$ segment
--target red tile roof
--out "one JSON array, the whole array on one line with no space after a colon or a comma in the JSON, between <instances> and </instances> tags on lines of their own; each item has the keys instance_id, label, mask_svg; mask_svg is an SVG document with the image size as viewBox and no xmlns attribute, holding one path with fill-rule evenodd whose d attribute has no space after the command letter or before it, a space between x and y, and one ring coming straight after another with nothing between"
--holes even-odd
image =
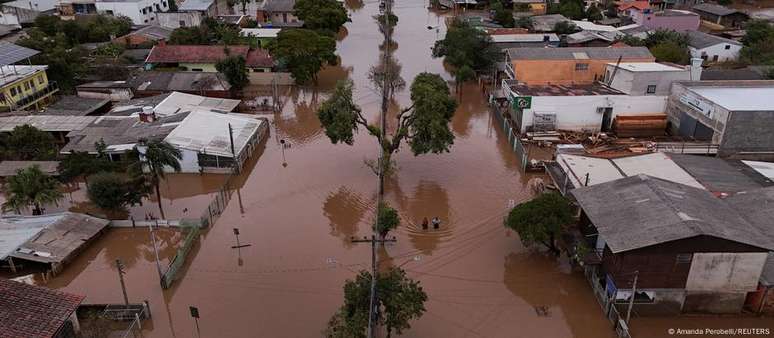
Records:
<instances>
[{"instance_id":1,"label":"red tile roof","mask_svg":"<svg viewBox=\"0 0 774 338\"><path fill-rule=\"evenodd\" d=\"M647 1L628 1L624 2L617 2L619 12L630 8L636 8L640 10L648 9L649 7L649 2Z\"/></svg>"},{"instance_id":2,"label":"red tile roof","mask_svg":"<svg viewBox=\"0 0 774 338\"><path fill-rule=\"evenodd\" d=\"M52 337L68 318L77 308L83 300L84 296L70 294L42 287L34 286L0 278L0 338L16 338L23 337L27 338Z\"/></svg>"},{"instance_id":3,"label":"red tile roof","mask_svg":"<svg viewBox=\"0 0 774 338\"><path fill-rule=\"evenodd\" d=\"M160 44L153 47L145 62L148 63L203 63L207 64L214 63L231 55L242 55L246 60L248 67L272 67L273 63L272 59L268 52L262 49L256 49L251 51L248 46L239 46L201 45L172 45ZM226 52L226 47L228 50L228 55Z\"/></svg>"}]
</instances>

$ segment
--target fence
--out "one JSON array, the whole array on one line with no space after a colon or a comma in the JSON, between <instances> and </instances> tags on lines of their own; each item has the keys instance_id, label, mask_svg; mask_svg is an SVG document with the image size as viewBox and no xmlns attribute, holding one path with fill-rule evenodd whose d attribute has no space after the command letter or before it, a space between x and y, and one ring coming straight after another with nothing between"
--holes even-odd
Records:
<instances>
[{"instance_id":1,"label":"fence","mask_svg":"<svg viewBox=\"0 0 774 338\"><path fill-rule=\"evenodd\" d=\"M589 282L592 287L593 292L595 296L602 308L606 318L613 324L613 328L619 338L632 338L627 325L616 306L614 297L608 297L606 290L600 286L595 279L596 277L596 266L590 265L586 265L584 268L584 273L588 282Z\"/></svg>"},{"instance_id":2,"label":"fence","mask_svg":"<svg viewBox=\"0 0 774 338\"><path fill-rule=\"evenodd\" d=\"M508 142L517 157L519 164L522 170L526 170L529 159L528 152L519 137L519 128L514 126L512 120L504 118L502 108L495 103L491 103L490 107L498 123L504 132L508 137Z\"/></svg>"},{"instance_id":3,"label":"fence","mask_svg":"<svg viewBox=\"0 0 774 338\"><path fill-rule=\"evenodd\" d=\"M184 228L187 232L187 233L184 239L183 244L178 250L176 254L167 268L166 272L163 274L161 283L163 288L166 289L170 287L174 281L177 274L184 264L187 256L195 243L199 240L200 228L196 225L190 225Z\"/></svg>"},{"instance_id":4,"label":"fence","mask_svg":"<svg viewBox=\"0 0 774 338\"><path fill-rule=\"evenodd\" d=\"M716 155L718 152L719 145L710 143L688 142L659 142L655 144L656 151L661 152L702 155Z\"/></svg>"},{"instance_id":5,"label":"fence","mask_svg":"<svg viewBox=\"0 0 774 338\"><path fill-rule=\"evenodd\" d=\"M233 190L231 187L232 181L237 176L230 173L226 180L201 215L199 219L202 227L208 227L214 224L225 209L230 201Z\"/></svg>"}]
</instances>

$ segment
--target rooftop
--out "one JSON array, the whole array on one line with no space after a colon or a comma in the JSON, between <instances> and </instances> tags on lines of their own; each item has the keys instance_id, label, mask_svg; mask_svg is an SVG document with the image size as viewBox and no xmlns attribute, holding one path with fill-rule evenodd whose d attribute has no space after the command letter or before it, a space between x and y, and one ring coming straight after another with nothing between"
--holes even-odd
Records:
<instances>
[{"instance_id":1,"label":"rooftop","mask_svg":"<svg viewBox=\"0 0 774 338\"><path fill-rule=\"evenodd\" d=\"M0 278L0 330L3 337L53 337L68 318L79 306L84 297L42 287L30 285Z\"/></svg>"},{"instance_id":2,"label":"rooftop","mask_svg":"<svg viewBox=\"0 0 774 338\"><path fill-rule=\"evenodd\" d=\"M695 11L699 11L708 13L720 16L723 16L735 13L741 13L734 9L727 7L715 4L705 3L700 4L696 4L691 8Z\"/></svg>"},{"instance_id":3,"label":"rooftop","mask_svg":"<svg viewBox=\"0 0 774 338\"><path fill-rule=\"evenodd\" d=\"M280 28L242 28L239 35L259 38L276 38L279 33L282 29Z\"/></svg>"},{"instance_id":4,"label":"rooftop","mask_svg":"<svg viewBox=\"0 0 774 338\"><path fill-rule=\"evenodd\" d=\"M773 182L738 160L728 160L716 157L680 154L668 154L669 158L687 172L708 190L719 195L736 193L742 191L757 189L762 187L774 185Z\"/></svg>"},{"instance_id":5,"label":"rooftop","mask_svg":"<svg viewBox=\"0 0 774 338\"><path fill-rule=\"evenodd\" d=\"M40 53L39 51L24 47L16 45L12 43L6 42L0 42L0 65L4 66L14 64L20 61L25 60L31 57Z\"/></svg>"},{"instance_id":6,"label":"rooftop","mask_svg":"<svg viewBox=\"0 0 774 338\"><path fill-rule=\"evenodd\" d=\"M618 28L613 26L597 24L589 21L579 20L573 20L572 22L579 28L584 31L589 31L612 32L617 32Z\"/></svg>"},{"instance_id":7,"label":"rooftop","mask_svg":"<svg viewBox=\"0 0 774 338\"><path fill-rule=\"evenodd\" d=\"M178 10L183 12L186 11L207 11L213 4L215 0L186 0L179 6Z\"/></svg>"},{"instance_id":8,"label":"rooftop","mask_svg":"<svg viewBox=\"0 0 774 338\"><path fill-rule=\"evenodd\" d=\"M530 85L515 83L511 83L510 88L513 92L523 96L581 96L604 95L625 95L624 93L602 84L597 83L589 84L584 84L562 85L557 84L541 85Z\"/></svg>"},{"instance_id":9,"label":"rooftop","mask_svg":"<svg viewBox=\"0 0 774 338\"><path fill-rule=\"evenodd\" d=\"M532 22L533 30L539 32L550 32L554 31L555 24L561 22L572 21L560 14L551 14L547 15L533 16L531 18Z\"/></svg>"},{"instance_id":10,"label":"rooftop","mask_svg":"<svg viewBox=\"0 0 774 338\"><path fill-rule=\"evenodd\" d=\"M695 13L690 11L685 10L665 9L667 10L660 11L655 13L656 16L672 17L681 16L697 16L699 15Z\"/></svg>"},{"instance_id":11,"label":"rooftop","mask_svg":"<svg viewBox=\"0 0 774 338\"><path fill-rule=\"evenodd\" d=\"M98 118L94 116L61 116L39 115L30 115L26 116L14 116L0 117L0 132L11 132L15 127L25 125L30 125L44 131L53 132L57 131L68 132L83 129Z\"/></svg>"},{"instance_id":12,"label":"rooftop","mask_svg":"<svg viewBox=\"0 0 774 338\"><path fill-rule=\"evenodd\" d=\"M615 63L608 63L608 65L615 66L617 64L620 69L633 72L667 72L682 71L686 71L686 69L673 66L661 63L653 62L631 63L623 62L619 64Z\"/></svg>"},{"instance_id":13,"label":"rooftop","mask_svg":"<svg viewBox=\"0 0 774 338\"><path fill-rule=\"evenodd\" d=\"M54 175L58 174L58 169L59 161L2 161L0 164L0 177L4 177L15 176L18 171L24 169L29 168L34 166L38 166L40 170L49 175Z\"/></svg>"},{"instance_id":14,"label":"rooftop","mask_svg":"<svg viewBox=\"0 0 774 338\"><path fill-rule=\"evenodd\" d=\"M28 78L34 75L35 73L45 71L47 68L47 66L39 65L34 66L26 65L5 65L0 67L0 86L5 86L14 83L14 82Z\"/></svg>"},{"instance_id":15,"label":"rooftop","mask_svg":"<svg viewBox=\"0 0 774 338\"><path fill-rule=\"evenodd\" d=\"M168 97L172 93L166 93L157 95L145 97L135 98L129 100L121 101L114 103L113 108L105 115L110 116L129 116L141 112L143 107L150 106L154 107Z\"/></svg>"},{"instance_id":16,"label":"rooftop","mask_svg":"<svg viewBox=\"0 0 774 338\"><path fill-rule=\"evenodd\" d=\"M688 45L694 48L701 49L720 44L728 44L740 46L742 44L737 41L725 38L719 36L713 35L698 31L687 31L686 33L688 36Z\"/></svg>"},{"instance_id":17,"label":"rooftop","mask_svg":"<svg viewBox=\"0 0 774 338\"><path fill-rule=\"evenodd\" d=\"M572 45L597 40L601 40L609 42L613 42L620 33L616 32L585 31L581 31L571 34L567 35L567 43Z\"/></svg>"},{"instance_id":18,"label":"rooftop","mask_svg":"<svg viewBox=\"0 0 774 338\"><path fill-rule=\"evenodd\" d=\"M153 122L141 122L138 116L103 116L81 130L68 133L69 142L62 148L61 153L67 153L73 151L79 151L93 153L97 152L95 143L101 141L107 144L107 152L123 152L132 148L140 139L155 140L162 140L174 130L187 115L187 112L160 118Z\"/></svg>"},{"instance_id":19,"label":"rooftop","mask_svg":"<svg viewBox=\"0 0 774 338\"><path fill-rule=\"evenodd\" d=\"M616 2L617 7L618 5L618 10L621 11L631 8L635 8L641 10L649 8L649 1L645 0L646 1L622 1Z\"/></svg>"},{"instance_id":20,"label":"rooftop","mask_svg":"<svg viewBox=\"0 0 774 338\"><path fill-rule=\"evenodd\" d=\"M231 87L223 74L219 73L195 72L177 72L145 71L137 73L134 77L127 81L131 86L138 91L158 91L162 92L177 91L183 91L187 92L194 91L228 91Z\"/></svg>"},{"instance_id":21,"label":"rooftop","mask_svg":"<svg viewBox=\"0 0 774 338\"><path fill-rule=\"evenodd\" d=\"M711 68L702 70L701 77L701 81L714 80L761 80L765 78L760 72L755 70L751 68L731 69L713 69Z\"/></svg>"},{"instance_id":22,"label":"rooftop","mask_svg":"<svg viewBox=\"0 0 774 338\"><path fill-rule=\"evenodd\" d=\"M241 56L245 58L247 67L273 67L273 61L267 50L260 49L255 49L251 50L249 46L228 46L229 53L227 55L225 46L215 45L174 45L160 44L153 47L145 62L148 63L215 63L230 56Z\"/></svg>"},{"instance_id":23,"label":"rooftop","mask_svg":"<svg viewBox=\"0 0 774 338\"><path fill-rule=\"evenodd\" d=\"M293 12L294 10L295 0L266 0L263 5L262 9L265 11L274 12Z\"/></svg>"},{"instance_id":24,"label":"rooftop","mask_svg":"<svg viewBox=\"0 0 774 338\"><path fill-rule=\"evenodd\" d=\"M231 145L229 137L229 124L233 131L233 141L236 154L240 154L245 147L264 121L250 116L237 114L222 114L211 112L197 111L189 114L187 118L164 139L179 148L217 156L232 157Z\"/></svg>"},{"instance_id":25,"label":"rooftop","mask_svg":"<svg viewBox=\"0 0 774 338\"><path fill-rule=\"evenodd\" d=\"M15 216L1 218L0 222L12 224L16 226L22 226L26 224L38 224L42 222L48 222L40 231L17 248L11 255L15 258L44 263L60 263L68 259L89 241L100 233L109 224L108 220L98 218L83 214L64 212L66 213L40 216Z\"/></svg>"},{"instance_id":26,"label":"rooftop","mask_svg":"<svg viewBox=\"0 0 774 338\"><path fill-rule=\"evenodd\" d=\"M72 95L63 95L54 103L45 107L42 114L49 115L74 116L85 116L91 114L110 103L110 99L88 98L80 97Z\"/></svg>"},{"instance_id":27,"label":"rooftop","mask_svg":"<svg viewBox=\"0 0 774 338\"><path fill-rule=\"evenodd\" d=\"M575 189L572 193L581 207L594 225L613 253L617 253L646 247L672 241L704 235L733 241L764 249L774 249L774 240L761 227L769 223L760 224L754 220L746 219L736 211L735 207L716 197L708 191L644 175L637 175L592 186ZM752 203L760 208L760 203Z\"/></svg>"},{"instance_id":28,"label":"rooftop","mask_svg":"<svg viewBox=\"0 0 774 338\"><path fill-rule=\"evenodd\" d=\"M132 88L126 81L95 81L93 82L85 83L77 86L76 89L99 88Z\"/></svg>"},{"instance_id":29,"label":"rooftop","mask_svg":"<svg viewBox=\"0 0 774 338\"><path fill-rule=\"evenodd\" d=\"M239 105L240 100L207 97L179 92L173 92L153 108L157 116L168 116L180 113L201 110L221 112L231 112Z\"/></svg>"},{"instance_id":30,"label":"rooftop","mask_svg":"<svg viewBox=\"0 0 774 338\"><path fill-rule=\"evenodd\" d=\"M774 101L771 100L774 95L774 86L760 87L720 87L698 86L696 87L689 87L689 90L731 111L770 111L774 110Z\"/></svg>"},{"instance_id":31,"label":"rooftop","mask_svg":"<svg viewBox=\"0 0 774 338\"><path fill-rule=\"evenodd\" d=\"M539 33L541 34L501 34L491 35L491 38L494 43L523 42L558 42L560 41L559 37L555 34L552 33L546 34Z\"/></svg>"},{"instance_id":32,"label":"rooftop","mask_svg":"<svg viewBox=\"0 0 774 338\"><path fill-rule=\"evenodd\" d=\"M152 40L169 39L172 33L173 29L168 28L160 26L148 25L126 35L137 35L144 36ZM192 0L188 0L186 3L189 1L194 1Z\"/></svg>"},{"instance_id":33,"label":"rooftop","mask_svg":"<svg viewBox=\"0 0 774 338\"><path fill-rule=\"evenodd\" d=\"M774 162L749 161L740 161L761 175L765 177L770 181L774 182Z\"/></svg>"},{"instance_id":34,"label":"rooftop","mask_svg":"<svg viewBox=\"0 0 774 338\"><path fill-rule=\"evenodd\" d=\"M506 52L511 60L583 60L587 59L602 60L610 60L614 61L621 57L628 59L649 59L654 60L653 56L646 47L577 47L551 48L534 47L530 48L521 48L507 49Z\"/></svg>"}]
</instances>

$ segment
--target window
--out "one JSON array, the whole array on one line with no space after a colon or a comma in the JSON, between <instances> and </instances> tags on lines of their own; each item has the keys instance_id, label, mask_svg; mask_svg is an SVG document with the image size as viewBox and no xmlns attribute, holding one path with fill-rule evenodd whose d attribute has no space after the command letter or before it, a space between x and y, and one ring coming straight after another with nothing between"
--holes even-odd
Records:
<instances>
[{"instance_id":1,"label":"window","mask_svg":"<svg viewBox=\"0 0 774 338\"><path fill-rule=\"evenodd\" d=\"M203 69L199 68L192 68L191 71L198 72L203 72Z\"/></svg>"},{"instance_id":2,"label":"window","mask_svg":"<svg viewBox=\"0 0 774 338\"><path fill-rule=\"evenodd\" d=\"M676 264L690 264L692 260L692 254L688 253L689 254L677 254L676 257L676 261L675 259Z\"/></svg>"},{"instance_id":3,"label":"window","mask_svg":"<svg viewBox=\"0 0 774 338\"><path fill-rule=\"evenodd\" d=\"M587 63L576 63L575 66L575 71L584 71L588 70L589 66L589 64Z\"/></svg>"},{"instance_id":4,"label":"window","mask_svg":"<svg viewBox=\"0 0 774 338\"><path fill-rule=\"evenodd\" d=\"M719 57L718 55L714 55L713 58L713 62L717 62L719 58Z\"/></svg>"},{"instance_id":5,"label":"window","mask_svg":"<svg viewBox=\"0 0 774 338\"><path fill-rule=\"evenodd\" d=\"M12 96L16 96L17 93L16 88L17 87L12 87L10 90L10 95Z\"/></svg>"},{"instance_id":6,"label":"window","mask_svg":"<svg viewBox=\"0 0 774 338\"><path fill-rule=\"evenodd\" d=\"M725 45L725 49L728 50L730 50L731 46L729 45Z\"/></svg>"},{"instance_id":7,"label":"window","mask_svg":"<svg viewBox=\"0 0 774 338\"><path fill-rule=\"evenodd\" d=\"M39 84L43 84L45 82L44 79L43 75L39 75L38 78L38 82Z\"/></svg>"},{"instance_id":8,"label":"window","mask_svg":"<svg viewBox=\"0 0 774 338\"><path fill-rule=\"evenodd\" d=\"M655 94L656 92L656 85L649 85L648 84L646 93L649 94Z\"/></svg>"},{"instance_id":9,"label":"window","mask_svg":"<svg viewBox=\"0 0 774 338\"><path fill-rule=\"evenodd\" d=\"M108 15L112 15L110 16L114 15L113 11L111 10L107 10L106 13Z\"/></svg>"},{"instance_id":10,"label":"window","mask_svg":"<svg viewBox=\"0 0 774 338\"><path fill-rule=\"evenodd\" d=\"M30 90L30 86L29 82L25 82L23 83L24 87L24 90Z\"/></svg>"},{"instance_id":11,"label":"window","mask_svg":"<svg viewBox=\"0 0 774 338\"><path fill-rule=\"evenodd\" d=\"M180 22L179 20L179 26L182 27L186 27L186 25L185 21L181 20Z\"/></svg>"}]
</instances>

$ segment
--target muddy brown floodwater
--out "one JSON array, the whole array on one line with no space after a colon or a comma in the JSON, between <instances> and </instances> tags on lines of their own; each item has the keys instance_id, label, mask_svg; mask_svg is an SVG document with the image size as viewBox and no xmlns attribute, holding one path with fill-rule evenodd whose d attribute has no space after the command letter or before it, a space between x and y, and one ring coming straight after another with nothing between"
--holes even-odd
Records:
<instances>
[{"instance_id":1,"label":"muddy brown floodwater","mask_svg":"<svg viewBox=\"0 0 774 338\"><path fill-rule=\"evenodd\" d=\"M160 291L146 230L113 230L48 285L88 296L86 303L120 302L122 298L113 263L115 257L129 261L126 275L128 292L132 301L149 300L154 318L144 328L144 337L195 337L195 327L187 307L199 307L201 337L316 337L342 301L342 283L370 265L370 246L350 243L350 237L370 235L377 179L363 161L374 158L378 148L374 140L361 132L354 146L332 145L323 133L313 111L339 80L349 77L356 83L356 100L374 121L380 96L366 75L370 67L378 61L381 36L372 17L378 11L378 1L359 2L347 0L352 19L337 46L342 65L323 70L318 87L291 90L283 111L272 116L271 136L249 174L240 178L239 200L235 197L217 223L204 233L185 272L171 290ZM399 209L403 222L395 233L398 242L378 249L383 264L401 265L412 278L420 280L429 297L426 314L404 333L404 337L612 337L612 331L581 274L572 273L566 263L522 247L516 234L505 229L501 222L509 205L531 198L526 183L529 178L520 172L503 133L494 125L476 84L465 85L461 102L451 125L456 137L451 153L413 157L406 148L397 154L398 171L387 181L388 200ZM427 2L397 0L394 11L400 18L395 34L397 59L408 84L420 71L437 72L450 79L440 60L431 58L430 46L444 31L442 15L426 10ZM171 179L167 196L179 196L174 208L187 208L198 214L209 198L193 199L190 184L204 184L193 178ZM417 225L422 218L438 216L444 223L439 231L422 231ZM162 246L162 259L169 261L180 236L168 235ZM232 228L241 229L240 243L252 245L237 251L230 247L235 244ZM406 90L396 93L394 104L407 105L408 95ZM292 145L283 152L278 140L285 139ZM547 315L538 315L537 307L548 309ZM428 30L426 26L439 26L439 32Z\"/></svg>"}]
</instances>

